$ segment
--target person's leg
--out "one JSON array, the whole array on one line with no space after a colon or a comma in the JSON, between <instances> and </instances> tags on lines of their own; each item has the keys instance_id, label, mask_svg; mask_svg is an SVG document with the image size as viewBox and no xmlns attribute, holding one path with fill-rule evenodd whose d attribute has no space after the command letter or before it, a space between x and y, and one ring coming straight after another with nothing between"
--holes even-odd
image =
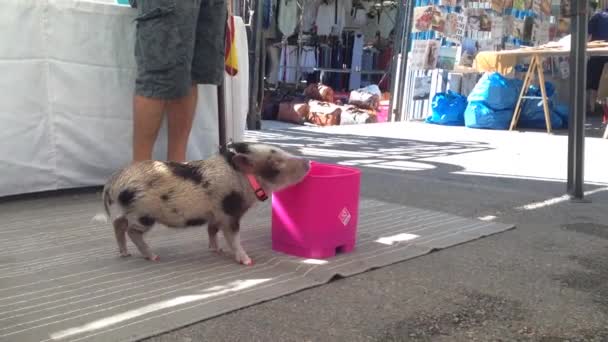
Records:
<instances>
[{"instance_id":1,"label":"person's leg","mask_svg":"<svg viewBox=\"0 0 608 342\"><path fill-rule=\"evenodd\" d=\"M186 11L177 6L171 6L168 2L161 0L148 0L138 3L138 9L135 54L137 66L137 75L133 105L133 161L147 160L152 159L153 150L168 102L177 99L181 99L189 95L190 75L190 65L187 48L183 41L181 26L187 24L187 19L181 18ZM194 26L195 20L190 20L190 26Z\"/></svg>"},{"instance_id":2,"label":"person's leg","mask_svg":"<svg viewBox=\"0 0 608 342\"><path fill-rule=\"evenodd\" d=\"M226 0L201 0L196 29L194 52L192 63L192 82L196 84L200 84L221 85L224 81L225 69L225 32L227 20L227 7ZM196 107L196 100L194 104Z\"/></svg>"},{"instance_id":3,"label":"person's leg","mask_svg":"<svg viewBox=\"0 0 608 342\"><path fill-rule=\"evenodd\" d=\"M187 146L192 127L198 97L197 86L193 85L188 96L175 100L168 101L168 154L167 158L171 161L182 162L186 161Z\"/></svg>"},{"instance_id":4,"label":"person's leg","mask_svg":"<svg viewBox=\"0 0 608 342\"><path fill-rule=\"evenodd\" d=\"M165 107L165 101L137 95L134 97L133 114L133 160L134 162L152 159L152 154L155 142L157 138L160 127L162 123L163 111Z\"/></svg>"},{"instance_id":5,"label":"person's leg","mask_svg":"<svg viewBox=\"0 0 608 342\"><path fill-rule=\"evenodd\" d=\"M182 46L184 47L184 66L183 70L185 74L181 79L177 80L181 88L186 95L176 99L171 100L167 102L168 143L167 156L168 160L179 162L186 162L187 147L193 123L198 97L197 84L192 79L192 63L195 53L199 14L201 10L201 0L195 0L193 1L181 2L177 3L176 9L176 13L179 18L178 28Z\"/></svg>"}]
</instances>

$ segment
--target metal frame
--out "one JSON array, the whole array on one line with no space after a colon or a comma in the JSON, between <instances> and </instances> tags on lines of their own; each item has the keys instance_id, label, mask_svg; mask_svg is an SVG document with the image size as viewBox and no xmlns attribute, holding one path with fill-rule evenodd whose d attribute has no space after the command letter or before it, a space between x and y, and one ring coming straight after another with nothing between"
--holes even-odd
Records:
<instances>
[{"instance_id":1,"label":"metal frame","mask_svg":"<svg viewBox=\"0 0 608 342\"><path fill-rule=\"evenodd\" d=\"M399 49L394 49L393 57L393 61L391 69L391 99L389 103L389 114L394 121L402 121L403 107L402 109L405 83L407 71L407 63L411 31L411 20L413 16L414 2L411 0L403 0L400 4L398 13L399 25L399 31L395 41L395 48L398 43ZM400 53L401 59L398 58ZM396 66L399 62L399 67ZM399 72L397 75L397 68Z\"/></svg>"}]
</instances>

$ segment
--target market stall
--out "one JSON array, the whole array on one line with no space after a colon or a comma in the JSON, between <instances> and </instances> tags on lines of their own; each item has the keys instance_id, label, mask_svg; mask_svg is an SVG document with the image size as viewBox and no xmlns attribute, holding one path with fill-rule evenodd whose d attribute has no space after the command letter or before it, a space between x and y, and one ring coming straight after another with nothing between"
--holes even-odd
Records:
<instances>
[{"instance_id":1,"label":"market stall","mask_svg":"<svg viewBox=\"0 0 608 342\"><path fill-rule=\"evenodd\" d=\"M0 117L2 124L0 135L0 196L103 184L111 173L131 160L132 100L135 72L133 53L134 43L134 11L130 7L117 5L114 1L40 0L4 0L0 14L0 88ZM218 149L218 106L215 86L200 86L196 114L188 149L188 159L205 158ZM228 117L228 138L241 139L244 129L239 120ZM166 155L166 121L158 139L155 157L163 160ZM237 125L229 124L239 121Z\"/></svg>"},{"instance_id":2,"label":"market stall","mask_svg":"<svg viewBox=\"0 0 608 342\"><path fill-rule=\"evenodd\" d=\"M263 118L293 123L323 126L373 123L389 121L388 106L390 98L391 72L395 31L399 9L399 1L356 0L275 0L269 9L271 18L265 22L265 31L267 58L265 98L263 105Z\"/></svg>"}]
</instances>

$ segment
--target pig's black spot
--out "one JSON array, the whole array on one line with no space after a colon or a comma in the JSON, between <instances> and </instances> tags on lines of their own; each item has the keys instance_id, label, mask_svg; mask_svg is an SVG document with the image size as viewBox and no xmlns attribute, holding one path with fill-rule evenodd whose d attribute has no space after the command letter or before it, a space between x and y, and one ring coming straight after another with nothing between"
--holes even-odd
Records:
<instances>
[{"instance_id":1,"label":"pig's black spot","mask_svg":"<svg viewBox=\"0 0 608 342\"><path fill-rule=\"evenodd\" d=\"M172 208L172 212L176 214L180 213L179 212L177 208Z\"/></svg>"},{"instance_id":2,"label":"pig's black spot","mask_svg":"<svg viewBox=\"0 0 608 342\"><path fill-rule=\"evenodd\" d=\"M242 195L234 191L232 191L222 199L222 206L223 210L226 214L235 218L239 218L245 213L246 209L245 205L245 201Z\"/></svg>"},{"instance_id":3,"label":"pig's black spot","mask_svg":"<svg viewBox=\"0 0 608 342\"><path fill-rule=\"evenodd\" d=\"M251 151L248 144L246 143L233 143L229 146L233 149L238 153L241 154L247 154L251 152Z\"/></svg>"},{"instance_id":4,"label":"pig's black spot","mask_svg":"<svg viewBox=\"0 0 608 342\"><path fill-rule=\"evenodd\" d=\"M173 190L170 190L160 196L161 200L165 201L166 202L172 197L174 193Z\"/></svg>"},{"instance_id":5,"label":"pig's black spot","mask_svg":"<svg viewBox=\"0 0 608 342\"><path fill-rule=\"evenodd\" d=\"M200 172L198 167L188 164L184 163L170 162L166 162L166 164L174 175L183 179L191 181L196 184L200 184L202 182L203 178Z\"/></svg>"},{"instance_id":6,"label":"pig's black spot","mask_svg":"<svg viewBox=\"0 0 608 342\"><path fill-rule=\"evenodd\" d=\"M206 189L209 188L210 184L211 183L207 180L204 180L202 184L202 187Z\"/></svg>"},{"instance_id":7,"label":"pig's black spot","mask_svg":"<svg viewBox=\"0 0 608 342\"><path fill-rule=\"evenodd\" d=\"M156 220L152 217L147 215L146 215L139 217L139 219L138 220L140 224L146 227L149 227L155 224Z\"/></svg>"},{"instance_id":8,"label":"pig's black spot","mask_svg":"<svg viewBox=\"0 0 608 342\"><path fill-rule=\"evenodd\" d=\"M272 162L269 160L263 165L259 171L260 176L265 179L269 181L272 181L276 179L280 172L280 170L274 166Z\"/></svg>"},{"instance_id":9,"label":"pig's black spot","mask_svg":"<svg viewBox=\"0 0 608 342\"><path fill-rule=\"evenodd\" d=\"M130 206L133 202L135 198L136 193L137 192L133 189L128 188L123 190L119 193L118 199L119 203L124 207Z\"/></svg>"},{"instance_id":10,"label":"pig's black spot","mask_svg":"<svg viewBox=\"0 0 608 342\"><path fill-rule=\"evenodd\" d=\"M186 221L186 226L201 226L206 224L207 222L208 221L204 218L194 218Z\"/></svg>"},{"instance_id":11,"label":"pig's black spot","mask_svg":"<svg viewBox=\"0 0 608 342\"><path fill-rule=\"evenodd\" d=\"M270 153L273 154L277 153L277 151L273 149L272 150L271 148Z\"/></svg>"}]
</instances>

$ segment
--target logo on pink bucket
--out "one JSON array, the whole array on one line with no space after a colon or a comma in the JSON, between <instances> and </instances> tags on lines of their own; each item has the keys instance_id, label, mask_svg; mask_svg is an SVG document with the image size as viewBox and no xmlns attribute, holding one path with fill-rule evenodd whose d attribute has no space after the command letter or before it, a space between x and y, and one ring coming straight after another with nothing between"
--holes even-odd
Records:
<instances>
[{"instance_id":1,"label":"logo on pink bucket","mask_svg":"<svg viewBox=\"0 0 608 342\"><path fill-rule=\"evenodd\" d=\"M346 207L344 207L340 213L338 217L339 219L343 224L345 226L347 225L351 218L351 214L350 213Z\"/></svg>"}]
</instances>

